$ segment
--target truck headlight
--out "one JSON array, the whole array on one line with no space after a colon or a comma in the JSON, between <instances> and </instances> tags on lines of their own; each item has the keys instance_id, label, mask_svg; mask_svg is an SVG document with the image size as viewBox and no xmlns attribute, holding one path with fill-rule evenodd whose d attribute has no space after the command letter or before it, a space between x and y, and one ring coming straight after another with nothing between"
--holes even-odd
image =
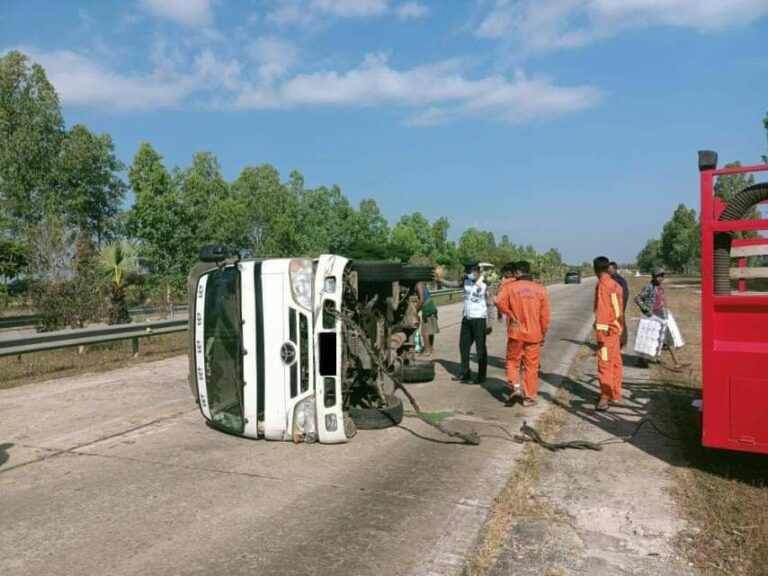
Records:
<instances>
[{"instance_id":1,"label":"truck headlight","mask_svg":"<svg viewBox=\"0 0 768 576\"><path fill-rule=\"evenodd\" d=\"M293 259L290 264L290 278L292 291L294 299L297 303L308 310L312 309L313 268L312 261L307 259Z\"/></svg>"},{"instance_id":2,"label":"truck headlight","mask_svg":"<svg viewBox=\"0 0 768 576\"><path fill-rule=\"evenodd\" d=\"M294 409L293 428L292 434L294 442L315 442L317 438L316 407L314 398L310 397L299 402Z\"/></svg>"}]
</instances>

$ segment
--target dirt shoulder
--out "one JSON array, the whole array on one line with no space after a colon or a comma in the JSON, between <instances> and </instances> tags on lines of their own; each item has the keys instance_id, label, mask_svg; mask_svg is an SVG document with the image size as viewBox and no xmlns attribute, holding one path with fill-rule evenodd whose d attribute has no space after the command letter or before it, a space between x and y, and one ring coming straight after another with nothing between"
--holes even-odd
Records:
<instances>
[{"instance_id":1,"label":"dirt shoulder","mask_svg":"<svg viewBox=\"0 0 768 576\"><path fill-rule=\"evenodd\" d=\"M643 427L629 442L617 442L617 438L631 435L642 418L650 415L662 430L673 428L670 416L648 371L628 364L625 376L624 402L604 414L593 411L599 388L592 345L585 344L576 363L553 403L549 416L556 421L555 427L546 419L536 424L547 437L562 440L580 439L606 443L602 451L569 450L553 453L531 446L535 456L521 459L516 479L512 480L514 498L496 504L510 507L504 541L494 562L479 566L470 564L469 574L563 575L580 574L598 575L629 574L645 575L696 574L694 567L675 546L676 537L690 528L671 498L675 483L672 472L680 463L674 444L653 429ZM520 486L520 478L525 478L528 484ZM521 471L527 466L530 473Z\"/></svg>"}]
</instances>

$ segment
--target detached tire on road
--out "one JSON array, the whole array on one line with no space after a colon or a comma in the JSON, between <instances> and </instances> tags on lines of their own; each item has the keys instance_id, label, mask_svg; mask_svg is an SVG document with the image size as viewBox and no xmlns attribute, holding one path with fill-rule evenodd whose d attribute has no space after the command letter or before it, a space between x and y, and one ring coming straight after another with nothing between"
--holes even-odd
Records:
<instances>
[{"instance_id":1,"label":"detached tire on road","mask_svg":"<svg viewBox=\"0 0 768 576\"><path fill-rule=\"evenodd\" d=\"M349 414L358 429L365 430L369 430L382 429L396 426L402 422L403 416L403 404L401 399L393 395L387 397L387 406L384 408L372 408L350 407Z\"/></svg>"},{"instance_id":2,"label":"detached tire on road","mask_svg":"<svg viewBox=\"0 0 768 576\"><path fill-rule=\"evenodd\" d=\"M400 275L400 280L407 282L428 282L432 281L435 272L435 268L430 266L403 266Z\"/></svg>"},{"instance_id":3,"label":"detached tire on road","mask_svg":"<svg viewBox=\"0 0 768 576\"><path fill-rule=\"evenodd\" d=\"M402 273L402 264L393 262L371 261L353 261L351 265L351 269L357 272L359 282L394 282L399 280Z\"/></svg>"},{"instance_id":4,"label":"detached tire on road","mask_svg":"<svg viewBox=\"0 0 768 576\"><path fill-rule=\"evenodd\" d=\"M402 368L402 382L407 383L424 383L433 381L435 377L435 367L433 362L415 362L415 363L404 365Z\"/></svg>"}]
</instances>

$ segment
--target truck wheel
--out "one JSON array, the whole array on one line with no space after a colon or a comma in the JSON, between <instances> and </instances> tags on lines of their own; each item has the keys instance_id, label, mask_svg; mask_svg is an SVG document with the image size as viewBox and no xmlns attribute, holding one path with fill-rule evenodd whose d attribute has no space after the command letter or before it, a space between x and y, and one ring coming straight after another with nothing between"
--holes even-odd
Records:
<instances>
[{"instance_id":1,"label":"truck wheel","mask_svg":"<svg viewBox=\"0 0 768 576\"><path fill-rule=\"evenodd\" d=\"M384 408L373 408L351 407L349 412L350 416L356 425L358 429L367 430L382 429L398 425L402 422L403 416L403 404L401 399L393 395L387 397L387 406Z\"/></svg>"},{"instance_id":2,"label":"truck wheel","mask_svg":"<svg viewBox=\"0 0 768 576\"><path fill-rule=\"evenodd\" d=\"M343 420L344 424L345 436L350 439L354 437L357 433L357 427L351 417L345 414Z\"/></svg>"},{"instance_id":3,"label":"truck wheel","mask_svg":"<svg viewBox=\"0 0 768 576\"><path fill-rule=\"evenodd\" d=\"M403 266L400 275L400 280L406 282L428 282L433 281L433 276L435 272L435 268L430 266L412 266Z\"/></svg>"},{"instance_id":4,"label":"truck wheel","mask_svg":"<svg viewBox=\"0 0 768 576\"><path fill-rule=\"evenodd\" d=\"M359 282L394 282L399 280L402 273L402 264L393 262L377 261L353 261L351 265L351 269L357 272Z\"/></svg>"},{"instance_id":5,"label":"truck wheel","mask_svg":"<svg viewBox=\"0 0 768 576\"><path fill-rule=\"evenodd\" d=\"M433 362L414 362L416 363L407 364L402 367L402 381L405 383L422 383L434 381L435 376L435 367Z\"/></svg>"}]
</instances>

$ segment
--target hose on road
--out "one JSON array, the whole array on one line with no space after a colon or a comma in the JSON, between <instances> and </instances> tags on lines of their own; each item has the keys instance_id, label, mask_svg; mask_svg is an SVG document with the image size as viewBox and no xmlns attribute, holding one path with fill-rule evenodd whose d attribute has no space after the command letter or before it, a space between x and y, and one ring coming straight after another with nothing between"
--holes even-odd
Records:
<instances>
[{"instance_id":1,"label":"hose on road","mask_svg":"<svg viewBox=\"0 0 768 576\"><path fill-rule=\"evenodd\" d=\"M419 419L425 423L431 426L447 436L461 439L465 444L472 445L480 445L480 437L474 429L469 432L462 432L448 429L444 427L438 422L433 421L425 417L422 411L414 397L407 389L399 378L395 378L396 388L402 391L410 403Z\"/></svg>"},{"instance_id":2,"label":"hose on road","mask_svg":"<svg viewBox=\"0 0 768 576\"><path fill-rule=\"evenodd\" d=\"M545 441L535 429L531 427L524 421L520 430L524 436L524 441L529 441L537 444L548 450L553 451L568 449L587 450L602 451L604 446L614 444L625 443L633 439L639 432L644 425L649 425L665 438L681 442L681 438L670 434L664 431L650 418L643 418L638 422L633 431L629 435L623 436L618 436L598 442L594 442L583 440L574 440L554 443Z\"/></svg>"}]
</instances>

